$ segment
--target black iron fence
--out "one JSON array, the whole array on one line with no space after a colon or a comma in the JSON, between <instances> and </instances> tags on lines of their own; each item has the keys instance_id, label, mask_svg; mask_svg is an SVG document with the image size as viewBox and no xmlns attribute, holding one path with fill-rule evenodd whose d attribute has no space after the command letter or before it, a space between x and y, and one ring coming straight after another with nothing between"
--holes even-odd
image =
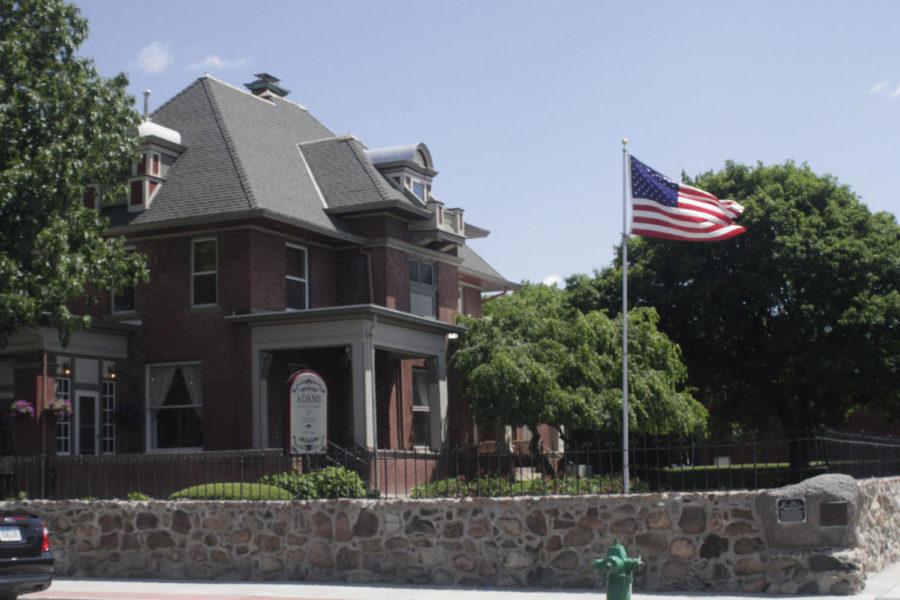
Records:
<instances>
[{"instance_id":1,"label":"black iron fence","mask_svg":"<svg viewBox=\"0 0 900 600\"><path fill-rule=\"evenodd\" d=\"M332 466L359 476L365 495L387 497L441 497L616 493L622 492L622 453L616 439L567 444L564 450L533 453L523 446L452 449L439 452L347 449L330 444L327 453L309 456L286 456L276 450L236 451L171 454L128 454L101 456L0 456L0 498L20 497L58 499L95 498L167 498L180 491L199 487L203 498L211 492L225 498L284 498L283 490L256 484L278 481L295 482L299 476ZM900 475L900 438L819 429L805 436L788 439L755 440L702 438L634 437L630 442L631 491L756 489L781 486L824 473L843 473L858 477ZM308 493L303 487L291 484L291 494Z\"/></svg>"}]
</instances>

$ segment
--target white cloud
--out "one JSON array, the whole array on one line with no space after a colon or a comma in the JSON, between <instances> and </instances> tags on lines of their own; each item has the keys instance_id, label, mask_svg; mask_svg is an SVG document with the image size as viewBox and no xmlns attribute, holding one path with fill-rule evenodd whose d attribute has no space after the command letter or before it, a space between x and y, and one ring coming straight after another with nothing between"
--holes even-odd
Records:
<instances>
[{"instance_id":1,"label":"white cloud","mask_svg":"<svg viewBox=\"0 0 900 600\"><path fill-rule=\"evenodd\" d=\"M248 63L247 59L243 57L235 60L226 60L215 54L210 54L200 61L192 64L188 66L188 69L193 70L222 69L227 69L239 67Z\"/></svg>"},{"instance_id":2,"label":"white cloud","mask_svg":"<svg viewBox=\"0 0 900 600\"><path fill-rule=\"evenodd\" d=\"M542 284L549 286L561 287L558 285L564 281L561 276L557 274L551 274L543 279Z\"/></svg>"},{"instance_id":3,"label":"white cloud","mask_svg":"<svg viewBox=\"0 0 900 600\"><path fill-rule=\"evenodd\" d=\"M891 85L891 81L883 80L885 81L880 81L876 83L869 89L869 93L872 94L877 93L887 88Z\"/></svg>"},{"instance_id":4,"label":"white cloud","mask_svg":"<svg viewBox=\"0 0 900 600\"><path fill-rule=\"evenodd\" d=\"M173 59L169 44L158 41L154 41L141 49L135 63L141 69L150 74L156 74L161 73L167 69L171 64Z\"/></svg>"},{"instance_id":5,"label":"white cloud","mask_svg":"<svg viewBox=\"0 0 900 600\"><path fill-rule=\"evenodd\" d=\"M900 86L899 86L891 93L890 97L896 99L896 98L900 98Z\"/></svg>"}]
</instances>

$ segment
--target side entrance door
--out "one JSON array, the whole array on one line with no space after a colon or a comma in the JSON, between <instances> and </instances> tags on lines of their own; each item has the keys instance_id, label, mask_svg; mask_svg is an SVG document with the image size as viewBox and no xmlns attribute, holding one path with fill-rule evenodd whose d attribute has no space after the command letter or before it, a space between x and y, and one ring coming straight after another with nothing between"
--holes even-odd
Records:
<instances>
[{"instance_id":1,"label":"side entrance door","mask_svg":"<svg viewBox=\"0 0 900 600\"><path fill-rule=\"evenodd\" d=\"M74 408L75 430L75 445L77 449L77 454L86 455L94 455L99 454L100 442L100 411L98 394L96 392L76 391L76 403Z\"/></svg>"}]
</instances>

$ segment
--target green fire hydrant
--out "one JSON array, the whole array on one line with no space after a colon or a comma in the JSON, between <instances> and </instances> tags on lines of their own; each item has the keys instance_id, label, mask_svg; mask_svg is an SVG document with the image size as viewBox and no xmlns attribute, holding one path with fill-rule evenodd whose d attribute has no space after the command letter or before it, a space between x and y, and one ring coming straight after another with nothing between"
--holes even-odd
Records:
<instances>
[{"instance_id":1,"label":"green fire hydrant","mask_svg":"<svg viewBox=\"0 0 900 600\"><path fill-rule=\"evenodd\" d=\"M606 575L607 583L607 600L631 600L631 592L634 571L642 564L640 557L628 558L624 547L617 539L609 548L605 558L596 560L593 564L594 568Z\"/></svg>"}]
</instances>

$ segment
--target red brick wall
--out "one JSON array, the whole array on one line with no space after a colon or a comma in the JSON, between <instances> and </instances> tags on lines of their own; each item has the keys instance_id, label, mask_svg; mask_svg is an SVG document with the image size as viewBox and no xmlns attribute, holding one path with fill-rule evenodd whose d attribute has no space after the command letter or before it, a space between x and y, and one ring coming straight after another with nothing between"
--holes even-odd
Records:
<instances>
[{"instance_id":1,"label":"red brick wall","mask_svg":"<svg viewBox=\"0 0 900 600\"><path fill-rule=\"evenodd\" d=\"M437 263L437 318L442 321L449 322L454 322L458 310L458 268L454 265L443 263Z\"/></svg>"},{"instance_id":2,"label":"red brick wall","mask_svg":"<svg viewBox=\"0 0 900 600\"><path fill-rule=\"evenodd\" d=\"M410 295L408 257L406 253L390 248L376 248L370 250L372 266L374 299L374 303L393 309L404 311L410 311Z\"/></svg>"},{"instance_id":3,"label":"red brick wall","mask_svg":"<svg viewBox=\"0 0 900 600\"><path fill-rule=\"evenodd\" d=\"M408 230L408 222L395 217L381 216L375 216L368 218L358 218L344 219L351 233L366 237L393 237L406 241L410 241L410 234Z\"/></svg>"},{"instance_id":4,"label":"red brick wall","mask_svg":"<svg viewBox=\"0 0 900 600\"><path fill-rule=\"evenodd\" d=\"M466 286L463 287L464 301L464 310L468 316L477 317L483 316L481 292L479 289Z\"/></svg>"}]
</instances>

